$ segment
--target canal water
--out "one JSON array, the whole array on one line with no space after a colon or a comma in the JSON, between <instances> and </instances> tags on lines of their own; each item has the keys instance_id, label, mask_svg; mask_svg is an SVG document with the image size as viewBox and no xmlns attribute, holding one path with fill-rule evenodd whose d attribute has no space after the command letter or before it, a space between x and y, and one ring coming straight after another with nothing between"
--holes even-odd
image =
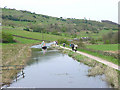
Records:
<instances>
[{"instance_id":1,"label":"canal water","mask_svg":"<svg viewBox=\"0 0 120 90\"><path fill-rule=\"evenodd\" d=\"M25 68L24 70L25 76L24 78L20 79L16 82L13 82L10 86L10 88L16 87L29 88L107 88L109 87L105 81L102 81L102 76L90 77L87 76L89 67L79 62L78 62L72 58L65 54L60 53L59 51L54 49L55 50L48 50L44 53L43 51L35 51L35 49L32 53L32 56L28 64Z\"/></svg>"}]
</instances>

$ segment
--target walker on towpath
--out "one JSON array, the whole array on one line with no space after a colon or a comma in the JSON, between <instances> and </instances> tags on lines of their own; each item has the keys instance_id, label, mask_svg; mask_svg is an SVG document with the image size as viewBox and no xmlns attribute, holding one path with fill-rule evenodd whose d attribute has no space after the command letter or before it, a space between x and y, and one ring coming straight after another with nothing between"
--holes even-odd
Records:
<instances>
[{"instance_id":1,"label":"walker on towpath","mask_svg":"<svg viewBox=\"0 0 120 90\"><path fill-rule=\"evenodd\" d=\"M105 60L95 56L82 52L78 51L75 52L85 56L95 60L108 66L120 71L120 66L114 64ZM72 52L72 49L65 47L59 46L64 49L71 50Z\"/></svg>"}]
</instances>

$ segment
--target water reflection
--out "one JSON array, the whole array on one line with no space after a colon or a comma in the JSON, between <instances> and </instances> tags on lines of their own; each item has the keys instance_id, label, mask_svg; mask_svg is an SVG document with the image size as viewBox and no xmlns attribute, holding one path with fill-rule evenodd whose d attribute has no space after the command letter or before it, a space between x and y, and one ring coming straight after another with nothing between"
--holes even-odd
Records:
<instances>
[{"instance_id":1,"label":"water reflection","mask_svg":"<svg viewBox=\"0 0 120 90\"><path fill-rule=\"evenodd\" d=\"M42 49L43 54L44 56L47 51L47 49Z\"/></svg>"},{"instance_id":2,"label":"water reflection","mask_svg":"<svg viewBox=\"0 0 120 90\"><path fill-rule=\"evenodd\" d=\"M31 65L39 62L43 62L46 61L44 62L49 61L49 59L58 57L59 55L59 54L55 52L59 52L59 51L55 49L51 49L49 48L48 50L40 51L34 51L33 49L32 55L28 63L26 64L30 66Z\"/></svg>"}]
</instances>

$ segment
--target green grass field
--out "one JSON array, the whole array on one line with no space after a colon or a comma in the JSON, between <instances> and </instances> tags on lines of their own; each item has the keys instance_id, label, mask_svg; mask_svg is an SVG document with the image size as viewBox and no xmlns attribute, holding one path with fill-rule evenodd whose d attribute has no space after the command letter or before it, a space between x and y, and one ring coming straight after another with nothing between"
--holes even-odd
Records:
<instances>
[{"instance_id":1,"label":"green grass field","mask_svg":"<svg viewBox=\"0 0 120 90\"><path fill-rule=\"evenodd\" d=\"M3 47L5 45L9 45L14 44L12 45L19 44L32 44L41 43L43 41L32 40L23 38L17 37L13 37L15 41L16 40L18 42L10 43L2 43Z\"/></svg>"},{"instance_id":2,"label":"green grass field","mask_svg":"<svg viewBox=\"0 0 120 90\"><path fill-rule=\"evenodd\" d=\"M18 37L14 37L14 39L18 41L18 43L26 44L30 44L39 43L43 41L32 40L23 38Z\"/></svg>"},{"instance_id":3,"label":"green grass field","mask_svg":"<svg viewBox=\"0 0 120 90\"><path fill-rule=\"evenodd\" d=\"M118 59L115 59L115 58L111 56L107 56L97 53L83 49L81 48L82 49L78 49L78 51L84 52L94 56L96 56L103 59L118 65ZM66 45L66 47L71 48L69 45ZM62 44L61 45L62 47ZM116 43L116 45L117 45L117 44Z\"/></svg>"},{"instance_id":4,"label":"green grass field","mask_svg":"<svg viewBox=\"0 0 120 90\"><path fill-rule=\"evenodd\" d=\"M102 35L106 34L111 31L109 30L100 30L99 33L96 33L90 32L87 34L86 35L86 31L81 31L79 35L78 34L77 38L84 37L91 37L97 39L98 38L102 38ZM119 30L112 30L113 32L117 32Z\"/></svg>"},{"instance_id":5,"label":"green grass field","mask_svg":"<svg viewBox=\"0 0 120 90\"><path fill-rule=\"evenodd\" d=\"M103 44L99 45L86 45L86 47L91 49L104 51L117 51L118 49L118 44Z\"/></svg>"},{"instance_id":6,"label":"green grass field","mask_svg":"<svg viewBox=\"0 0 120 90\"><path fill-rule=\"evenodd\" d=\"M62 38L71 39L68 37L61 36L48 34L43 33L42 35L42 33L32 32L21 30L18 29L14 30L10 29L6 29L8 30L3 30L3 32L10 33L14 35L17 35L31 38L42 40L54 41L59 39Z\"/></svg>"},{"instance_id":7,"label":"green grass field","mask_svg":"<svg viewBox=\"0 0 120 90\"><path fill-rule=\"evenodd\" d=\"M118 65L118 59L116 59L111 56L107 56L97 53L89 51L82 49L78 49L78 51L81 51L87 53L91 55L96 56L100 58L104 59L108 61Z\"/></svg>"}]
</instances>

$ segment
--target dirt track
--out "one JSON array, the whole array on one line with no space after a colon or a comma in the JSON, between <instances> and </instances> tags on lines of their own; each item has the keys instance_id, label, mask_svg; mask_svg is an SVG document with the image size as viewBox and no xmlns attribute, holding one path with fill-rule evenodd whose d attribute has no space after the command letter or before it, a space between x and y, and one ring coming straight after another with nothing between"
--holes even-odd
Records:
<instances>
[{"instance_id":1,"label":"dirt track","mask_svg":"<svg viewBox=\"0 0 120 90\"><path fill-rule=\"evenodd\" d=\"M104 64L115 69L119 70L120 72L120 66L117 65L107 61L107 60L102 59L98 57L85 53L83 52L77 51L75 52L85 56L95 60ZM60 46L60 47L65 49L73 51L72 50L72 49L65 47Z\"/></svg>"}]
</instances>

